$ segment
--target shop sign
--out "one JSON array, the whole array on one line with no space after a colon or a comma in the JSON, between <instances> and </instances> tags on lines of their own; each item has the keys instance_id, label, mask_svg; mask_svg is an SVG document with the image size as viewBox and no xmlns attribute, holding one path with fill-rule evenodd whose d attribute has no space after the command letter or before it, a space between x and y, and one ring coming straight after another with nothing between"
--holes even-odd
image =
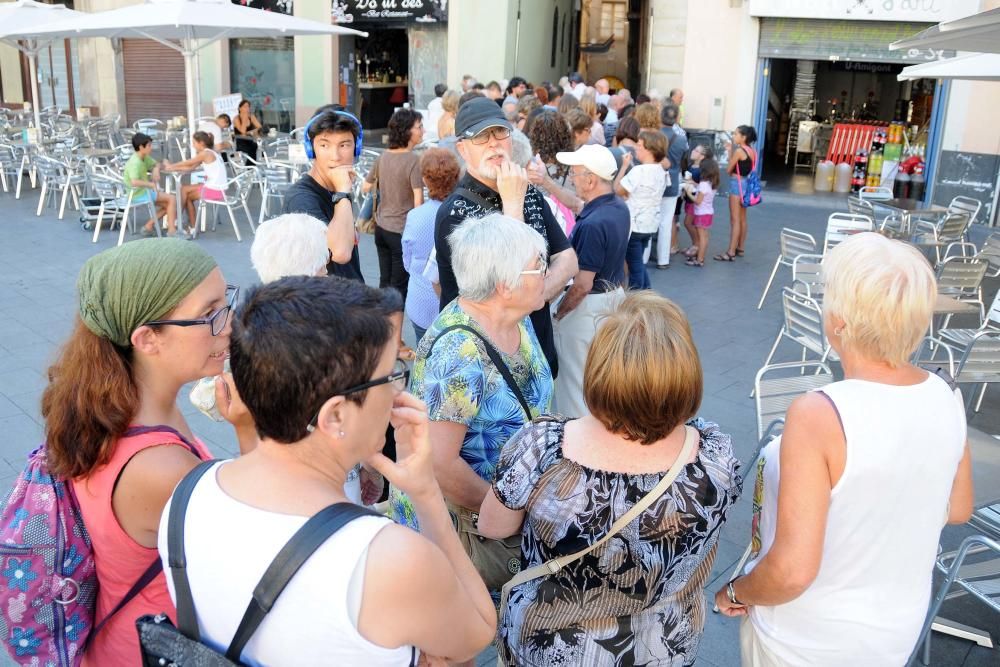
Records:
<instances>
[{"instance_id":1,"label":"shop sign","mask_svg":"<svg viewBox=\"0 0 1000 667\"><path fill-rule=\"evenodd\" d=\"M896 21L936 23L953 20L980 12L980 0L748 0L750 16L769 17L787 17L875 21Z\"/></svg>"},{"instance_id":2,"label":"shop sign","mask_svg":"<svg viewBox=\"0 0 1000 667\"><path fill-rule=\"evenodd\" d=\"M446 22L448 0L332 0L332 21L336 24L348 24L358 22L433 23Z\"/></svg>"},{"instance_id":3,"label":"shop sign","mask_svg":"<svg viewBox=\"0 0 1000 667\"><path fill-rule=\"evenodd\" d=\"M259 9L266 11L271 11L291 15L293 14L293 0L232 0L233 4L241 5Z\"/></svg>"}]
</instances>

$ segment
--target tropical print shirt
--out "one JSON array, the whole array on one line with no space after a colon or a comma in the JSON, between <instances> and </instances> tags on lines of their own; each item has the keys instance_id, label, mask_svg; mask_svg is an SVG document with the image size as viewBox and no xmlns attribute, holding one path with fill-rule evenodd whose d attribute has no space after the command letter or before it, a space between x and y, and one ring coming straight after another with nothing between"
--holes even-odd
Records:
<instances>
[{"instance_id":1,"label":"tropical print shirt","mask_svg":"<svg viewBox=\"0 0 1000 667\"><path fill-rule=\"evenodd\" d=\"M467 430L460 453L461 458L484 480L492 483L501 449L507 440L529 420L516 397L490 359L480 338L471 332L459 329L440 335L441 331L456 325L468 326L489 338L479 324L463 311L456 299L444 308L421 341L411 375L410 392L427 403L430 421L445 421L465 425ZM498 349L530 408L532 418L549 413L553 391L553 381L550 369L536 336L530 319L526 317L520 324L520 346L517 354L509 355ZM390 493L390 516L399 523L418 529L416 518L408 498L393 487Z\"/></svg>"}]
</instances>

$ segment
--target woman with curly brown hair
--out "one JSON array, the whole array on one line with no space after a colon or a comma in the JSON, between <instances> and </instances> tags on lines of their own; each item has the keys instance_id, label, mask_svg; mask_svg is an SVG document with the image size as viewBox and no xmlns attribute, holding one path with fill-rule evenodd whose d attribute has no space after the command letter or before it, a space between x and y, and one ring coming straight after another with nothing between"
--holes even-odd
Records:
<instances>
[{"instance_id":1,"label":"woman with curly brown hair","mask_svg":"<svg viewBox=\"0 0 1000 667\"><path fill-rule=\"evenodd\" d=\"M388 122L389 148L377 160L366 178L362 191L367 192L376 186L378 191L378 204L376 216L375 244L378 256L380 272L379 288L393 287L406 299L409 276L404 266L401 241L408 212L423 203L423 183L420 171L420 158L412 151L423 139L422 116L415 110L404 108L396 111ZM401 342L401 359L413 359L413 350Z\"/></svg>"},{"instance_id":2,"label":"woman with curly brown hair","mask_svg":"<svg viewBox=\"0 0 1000 667\"><path fill-rule=\"evenodd\" d=\"M229 379L222 376L231 331L229 320L237 289L228 287L215 261L200 246L177 239L145 239L99 253L85 262L78 279L79 312L73 331L50 370L42 402L48 465L53 474L70 481L92 543L99 586L95 618L104 620L159 558L156 549L161 513L175 486L187 472L212 455L192 432L176 401L182 386L203 377L216 377L216 403L221 415L235 425L244 452L256 446L255 426L238 399ZM145 614L174 613L163 573L159 573L92 637L82 665L140 665L141 661L134 619Z\"/></svg>"},{"instance_id":3,"label":"woman with curly brown hair","mask_svg":"<svg viewBox=\"0 0 1000 667\"><path fill-rule=\"evenodd\" d=\"M646 102L637 106L634 116L639 124L641 129L649 129L659 131L661 126L660 113L656 106L651 102Z\"/></svg>"}]
</instances>

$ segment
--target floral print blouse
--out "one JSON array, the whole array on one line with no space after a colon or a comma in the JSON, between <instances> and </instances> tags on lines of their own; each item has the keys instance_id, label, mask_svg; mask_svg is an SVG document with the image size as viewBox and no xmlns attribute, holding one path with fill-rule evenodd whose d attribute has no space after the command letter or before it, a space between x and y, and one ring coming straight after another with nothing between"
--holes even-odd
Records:
<instances>
[{"instance_id":1,"label":"floral print blouse","mask_svg":"<svg viewBox=\"0 0 1000 667\"><path fill-rule=\"evenodd\" d=\"M513 588L498 630L498 647L507 663L525 666L668 665L693 665L704 625L705 599L703 588L714 563L721 527L741 491L742 480L729 436L720 432L716 424L697 419L689 423L701 433L697 458L684 468L667 492L612 540L553 575L531 580ZM617 518L655 487L665 473L629 474L591 469L561 456L565 418L536 419L511 438L502 450L493 487L495 495L507 508L526 511L522 534L522 568L532 567L556 557L575 553L604 536Z\"/></svg>"}]
</instances>

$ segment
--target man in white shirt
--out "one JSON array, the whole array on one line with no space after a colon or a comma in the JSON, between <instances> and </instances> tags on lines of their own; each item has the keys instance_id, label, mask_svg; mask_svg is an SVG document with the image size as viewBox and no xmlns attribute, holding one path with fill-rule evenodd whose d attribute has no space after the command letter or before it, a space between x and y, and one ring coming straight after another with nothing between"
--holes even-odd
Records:
<instances>
[{"instance_id":1,"label":"man in white shirt","mask_svg":"<svg viewBox=\"0 0 1000 667\"><path fill-rule=\"evenodd\" d=\"M430 141L437 141L437 128L438 122L443 114L442 99L443 95L447 92L447 87L444 83L439 83L434 86L435 98L428 103L428 112L423 124L425 128L425 138Z\"/></svg>"},{"instance_id":2,"label":"man in white shirt","mask_svg":"<svg viewBox=\"0 0 1000 667\"><path fill-rule=\"evenodd\" d=\"M231 120L228 114L223 113L218 115L213 122L209 121L205 121L199 124L198 131L202 131L211 134L214 142L213 147L216 152L222 153L223 151L232 150L232 146L230 142L223 140L223 135L222 130L227 129L231 126Z\"/></svg>"},{"instance_id":3,"label":"man in white shirt","mask_svg":"<svg viewBox=\"0 0 1000 667\"><path fill-rule=\"evenodd\" d=\"M583 78L579 72L574 72L569 75L568 79L570 86L570 93L579 100L583 95L586 90L586 86Z\"/></svg>"}]
</instances>

